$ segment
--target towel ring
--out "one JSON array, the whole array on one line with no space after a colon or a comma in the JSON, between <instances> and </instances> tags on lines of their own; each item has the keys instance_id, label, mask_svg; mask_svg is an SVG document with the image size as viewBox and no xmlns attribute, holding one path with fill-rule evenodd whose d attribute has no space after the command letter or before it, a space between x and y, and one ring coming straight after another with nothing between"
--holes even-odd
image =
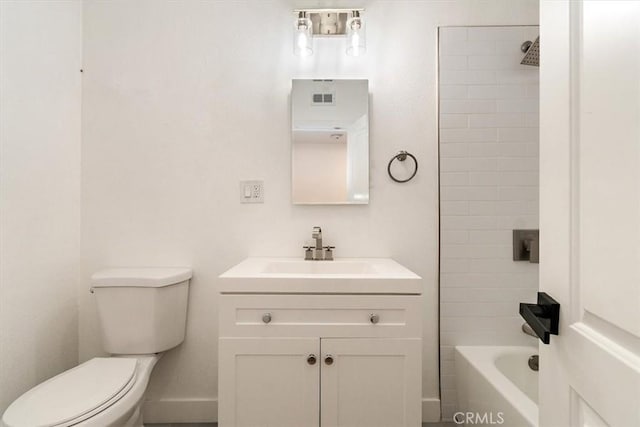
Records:
<instances>
[{"instance_id":1,"label":"towel ring","mask_svg":"<svg viewBox=\"0 0 640 427\"><path fill-rule=\"evenodd\" d=\"M415 156L408 152L401 149L396 155L392 157L388 164L387 170L390 177L393 181L400 183L405 183L409 181L414 178L417 173L418 169L418 162ZM403 180L395 178L391 171L392 162L397 159L398 161L403 162L408 158L406 157L410 157L413 161L415 165L414 171L409 178Z\"/></svg>"}]
</instances>

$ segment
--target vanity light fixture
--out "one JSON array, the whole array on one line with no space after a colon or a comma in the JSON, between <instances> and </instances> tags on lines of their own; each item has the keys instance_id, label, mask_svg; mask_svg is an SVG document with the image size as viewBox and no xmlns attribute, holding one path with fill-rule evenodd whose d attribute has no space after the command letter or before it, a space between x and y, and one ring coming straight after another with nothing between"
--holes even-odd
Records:
<instances>
[{"instance_id":1,"label":"vanity light fixture","mask_svg":"<svg viewBox=\"0 0 640 427\"><path fill-rule=\"evenodd\" d=\"M360 56L366 52L365 27L361 14L365 9L299 9L294 11L296 15L294 30L294 53L298 56L309 56L313 54L313 37L320 37L332 38L337 37L347 39L346 54L350 56Z\"/></svg>"}]
</instances>

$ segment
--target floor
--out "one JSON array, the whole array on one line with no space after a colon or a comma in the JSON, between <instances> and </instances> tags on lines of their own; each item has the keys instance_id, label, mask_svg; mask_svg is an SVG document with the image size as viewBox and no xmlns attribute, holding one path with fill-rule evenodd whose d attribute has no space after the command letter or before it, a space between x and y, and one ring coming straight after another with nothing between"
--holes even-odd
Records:
<instances>
[{"instance_id":1,"label":"floor","mask_svg":"<svg viewBox=\"0 0 640 427\"><path fill-rule=\"evenodd\" d=\"M146 424L146 427L217 427L217 423L190 423L182 424L174 423L172 424ZM449 422L442 422L438 423L423 423L421 427L454 427L456 424Z\"/></svg>"}]
</instances>

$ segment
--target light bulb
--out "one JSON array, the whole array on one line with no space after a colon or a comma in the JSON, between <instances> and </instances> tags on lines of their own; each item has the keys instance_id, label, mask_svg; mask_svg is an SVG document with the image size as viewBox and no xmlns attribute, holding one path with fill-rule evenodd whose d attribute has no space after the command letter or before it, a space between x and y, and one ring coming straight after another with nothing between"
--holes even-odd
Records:
<instances>
[{"instance_id":1,"label":"light bulb","mask_svg":"<svg viewBox=\"0 0 640 427\"><path fill-rule=\"evenodd\" d=\"M364 23L362 20L358 11L354 11L351 18L347 21L347 45L346 54L350 56L360 56L366 52L366 44Z\"/></svg>"},{"instance_id":2,"label":"light bulb","mask_svg":"<svg viewBox=\"0 0 640 427\"><path fill-rule=\"evenodd\" d=\"M310 56L313 54L312 41L312 23L310 19L306 17L306 13L301 12L296 22L294 34L294 54L298 56Z\"/></svg>"}]
</instances>

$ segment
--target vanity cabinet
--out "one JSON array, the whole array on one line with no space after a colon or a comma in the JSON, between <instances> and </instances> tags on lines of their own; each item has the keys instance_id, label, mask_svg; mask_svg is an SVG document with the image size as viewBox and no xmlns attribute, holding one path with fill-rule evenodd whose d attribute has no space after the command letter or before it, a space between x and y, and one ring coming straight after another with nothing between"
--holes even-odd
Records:
<instances>
[{"instance_id":1,"label":"vanity cabinet","mask_svg":"<svg viewBox=\"0 0 640 427\"><path fill-rule=\"evenodd\" d=\"M219 381L219 422L221 427L269 426L278 427L326 427L421 426L421 334L420 297L416 295L224 294L220 298Z\"/></svg>"}]
</instances>

